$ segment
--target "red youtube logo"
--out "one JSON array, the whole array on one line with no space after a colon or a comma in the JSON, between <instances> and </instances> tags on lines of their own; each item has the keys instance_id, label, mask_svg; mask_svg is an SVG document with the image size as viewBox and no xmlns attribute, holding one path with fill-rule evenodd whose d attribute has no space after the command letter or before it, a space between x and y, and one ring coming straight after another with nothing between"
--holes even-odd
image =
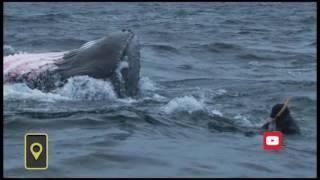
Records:
<instances>
[{"instance_id":1,"label":"red youtube logo","mask_svg":"<svg viewBox=\"0 0 320 180\"><path fill-rule=\"evenodd\" d=\"M267 131L263 132L263 149L268 150L280 150L282 147L282 133L279 131Z\"/></svg>"}]
</instances>

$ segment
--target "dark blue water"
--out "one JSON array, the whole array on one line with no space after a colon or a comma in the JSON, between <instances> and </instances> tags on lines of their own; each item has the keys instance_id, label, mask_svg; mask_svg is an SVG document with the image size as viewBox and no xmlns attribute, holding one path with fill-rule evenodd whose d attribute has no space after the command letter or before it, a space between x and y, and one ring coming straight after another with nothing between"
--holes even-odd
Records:
<instances>
[{"instance_id":1,"label":"dark blue water","mask_svg":"<svg viewBox=\"0 0 320 180\"><path fill-rule=\"evenodd\" d=\"M87 81L86 87L80 87L72 80L64 87L55 93L46 93L30 89L24 84L4 84L4 175L8 177L316 177L316 3L310 3L124 3L80 3L58 2L54 3L4 3L4 47L5 55L21 53L39 53L65 51L80 47L85 42L96 39L118 30L129 28L139 36L141 44L141 78L140 87L142 95L137 98L120 99L116 97L109 83L85 77L75 77L80 81ZM284 136L284 148L280 152L262 150L262 135L245 136L244 131L261 125L268 116L273 105L282 102L289 97L293 97L289 105L292 115L302 130L302 135ZM49 169L44 171L26 171L23 165L23 137L26 132L47 132L49 137ZM227 118L231 122L218 122L216 116ZM214 127L207 126L213 121Z\"/></svg>"}]
</instances>

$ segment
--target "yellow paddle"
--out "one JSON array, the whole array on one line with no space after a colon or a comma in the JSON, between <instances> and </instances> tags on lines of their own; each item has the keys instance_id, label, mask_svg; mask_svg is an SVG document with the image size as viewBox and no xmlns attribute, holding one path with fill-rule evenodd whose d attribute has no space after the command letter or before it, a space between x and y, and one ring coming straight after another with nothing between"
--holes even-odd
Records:
<instances>
[{"instance_id":1,"label":"yellow paddle","mask_svg":"<svg viewBox=\"0 0 320 180\"><path fill-rule=\"evenodd\" d=\"M274 122L284 111L286 109L291 98L290 96L285 102L282 108L281 109L272 120Z\"/></svg>"}]
</instances>

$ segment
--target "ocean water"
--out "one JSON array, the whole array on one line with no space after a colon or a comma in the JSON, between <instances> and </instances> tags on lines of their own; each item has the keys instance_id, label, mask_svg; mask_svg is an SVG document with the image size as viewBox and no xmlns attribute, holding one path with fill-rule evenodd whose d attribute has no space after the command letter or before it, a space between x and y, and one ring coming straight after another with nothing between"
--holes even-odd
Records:
<instances>
[{"instance_id":1,"label":"ocean water","mask_svg":"<svg viewBox=\"0 0 320 180\"><path fill-rule=\"evenodd\" d=\"M127 2L115 3L93 3L47 2L43 3L4 3L4 42L3 47L5 56L10 55L67 51L77 48L87 42L128 27L139 36L141 47L141 68L140 95L135 98L118 99L110 83L84 76L70 78L65 86L54 92L44 93L38 90L29 88L24 84L4 84L4 176L9 177L316 177L316 119L316 3L211 3L207 2L169 3L131 3ZM284 148L279 151L266 151L262 149L262 134L247 136L244 132L249 129L259 127L269 115L272 106L277 103L282 103L287 97L292 97L289 107L293 117L301 128L301 135L284 136ZM47 132L49 139L49 168L43 171L24 170L23 147L24 134L28 132ZM226 121L219 121L219 117L223 117Z\"/></svg>"}]
</instances>

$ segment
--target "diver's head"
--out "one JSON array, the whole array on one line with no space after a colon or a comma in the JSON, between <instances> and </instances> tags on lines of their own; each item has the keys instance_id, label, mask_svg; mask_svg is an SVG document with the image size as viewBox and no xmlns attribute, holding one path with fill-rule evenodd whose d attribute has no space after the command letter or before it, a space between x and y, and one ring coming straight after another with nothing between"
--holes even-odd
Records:
<instances>
[{"instance_id":1,"label":"diver's head","mask_svg":"<svg viewBox=\"0 0 320 180\"><path fill-rule=\"evenodd\" d=\"M277 104L273 106L272 109L270 116L270 117L276 121L282 121L286 119L290 114L290 112L288 106L285 107L284 104Z\"/></svg>"},{"instance_id":2,"label":"diver's head","mask_svg":"<svg viewBox=\"0 0 320 180\"><path fill-rule=\"evenodd\" d=\"M275 128L276 130L286 134L298 134L300 133L300 129L298 125L291 116L290 113L290 111L288 105L288 101L285 102L287 103L281 104L277 104L273 106L270 116L275 124Z\"/></svg>"}]
</instances>

